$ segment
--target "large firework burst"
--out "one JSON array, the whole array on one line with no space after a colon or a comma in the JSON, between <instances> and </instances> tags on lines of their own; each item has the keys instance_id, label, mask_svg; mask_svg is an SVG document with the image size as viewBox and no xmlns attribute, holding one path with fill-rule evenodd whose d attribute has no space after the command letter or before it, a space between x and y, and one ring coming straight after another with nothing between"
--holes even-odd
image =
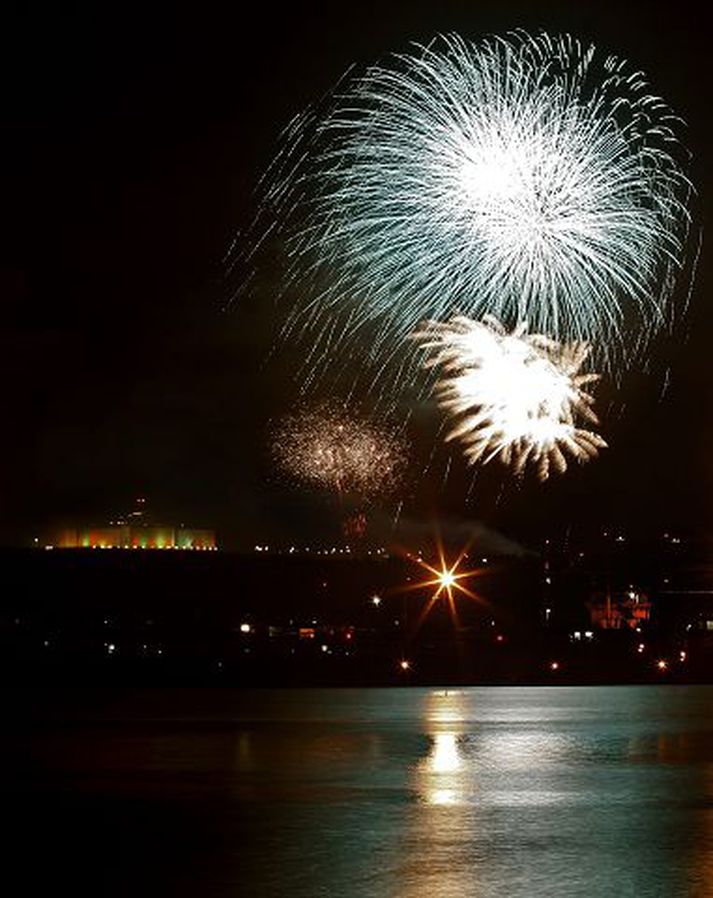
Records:
<instances>
[{"instance_id":1,"label":"large firework burst","mask_svg":"<svg viewBox=\"0 0 713 898\"><path fill-rule=\"evenodd\" d=\"M448 323L427 322L415 335L423 348L432 351L426 365L442 369L437 391L440 403L456 421L447 439L459 438L464 444L466 456L471 463L485 463L497 458L520 473L530 464L534 466L540 479L545 481L552 471L560 473L566 471L568 459L584 462L596 456L606 443L596 432L578 426L578 421L598 422L592 408L593 399L583 388L598 376L581 372L589 350L585 343L562 344L541 335L528 333L523 323L510 333L494 318L486 318L480 322L459 316Z\"/></svg>"},{"instance_id":2,"label":"large firework burst","mask_svg":"<svg viewBox=\"0 0 713 898\"><path fill-rule=\"evenodd\" d=\"M296 479L342 496L350 496L362 501L388 492L397 486L405 466L406 450L404 441L396 432L356 417L344 407L333 402L319 404L287 416L275 426L272 436L272 454L279 466Z\"/></svg>"},{"instance_id":3,"label":"large firework burst","mask_svg":"<svg viewBox=\"0 0 713 898\"><path fill-rule=\"evenodd\" d=\"M473 43L452 34L368 69L363 75L346 79L323 107L298 118L288 132L285 151L268 178L266 208L269 229L282 228L288 256L287 290L298 285L301 298L290 313L288 331L310 328L321 336L309 361L319 368L334 357L344 361L367 330L371 343L371 360L379 367L403 349L403 339L424 319L446 320L459 311L477 319L488 313L511 325L521 321L561 342L586 341L595 347L597 365L617 371L646 347L649 336L671 320L674 276L680 266L687 232L689 185L682 168L683 153L676 137L677 121L663 101L653 94L644 76L624 62L566 36L516 34Z\"/></svg>"}]
</instances>

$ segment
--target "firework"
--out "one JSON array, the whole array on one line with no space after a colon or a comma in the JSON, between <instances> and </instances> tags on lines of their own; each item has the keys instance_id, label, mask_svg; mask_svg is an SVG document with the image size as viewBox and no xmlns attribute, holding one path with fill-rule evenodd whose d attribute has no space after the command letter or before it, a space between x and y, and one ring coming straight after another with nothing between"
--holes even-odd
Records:
<instances>
[{"instance_id":1,"label":"firework","mask_svg":"<svg viewBox=\"0 0 713 898\"><path fill-rule=\"evenodd\" d=\"M615 371L640 356L653 332L672 321L674 277L681 265L688 228L687 204L691 189L683 171L686 156L675 136L679 124L663 101L653 94L644 76L625 63L565 36L515 34L474 43L451 34L367 69L362 75L347 79L321 107L297 119L286 135L286 148L268 177L265 207L270 230L280 230L289 259L285 290L300 293L286 326L289 334L310 330L315 349L307 364L321 368L332 359L349 359L368 333L370 360L377 371L403 350L404 339L423 319L446 320L459 311L477 320L488 313L511 325L521 321L561 342L586 341L595 348L597 365Z\"/></svg>"},{"instance_id":2,"label":"firework","mask_svg":"<svg viewBox=\"0 0 713 898\"><path fill-rule=\"evenodd\" d=\"M585 463L607 445L597 433L579 426L577 421L599 422L592 408L593 399L583 388L597 379L598 375L581 372L590 348L584 343L562 344L541 335L528 333L523 323L510 333L494 318L486 318L479 322L462 316L445 323L428 322L414 335L422 347L431 353L426 364L442 371L436 388L439 402L456 421L447 438L462 440L468 462L485 464L497 458L521 474L529 464L534 466L540 479L545 481L552 472L564 473L569 458Z\"/></svg>"},{"instance_id":3,"label":"firework","mask_svg":"<svg viewBox=\"0 0 713 898\"><path fill-rule=\"evenodd\" d=\"M284 418L274 430L272 442L273 457L283 470L298 480L344 496L348 495L364 500L389 492L397 486L405 466L406 449L404 441L393 431L353 416L348 410L335 404L324 403Z\"/></svg>"},{"instance_id":4,"label":"firework","mask_svg":"<svg viewBox=\"0 0 713 898\"><path fill-rule=\"evenodd\" d=\"M364 512L357 512L344 520L342 526L342 531L345 538L350 541L357 542L363 539L367 531L367 518Z\"/></svg>"}]
</instances>

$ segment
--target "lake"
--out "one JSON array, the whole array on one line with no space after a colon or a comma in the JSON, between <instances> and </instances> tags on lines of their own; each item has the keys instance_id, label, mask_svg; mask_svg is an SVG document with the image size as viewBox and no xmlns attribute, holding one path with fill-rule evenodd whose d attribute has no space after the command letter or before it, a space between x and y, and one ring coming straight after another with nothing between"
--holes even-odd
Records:
<instances>
[{"instance_id":1,"label":"lake","mask_svg":"<svg viewBox=\"0 0 713 898\"><path fill-rule=\"evenodd\" d=\"M0 787L6 835L3 840L3 880L17 884L5 894L144 896L393 898L593 898L713 896L713 686L334 689L330 690L193 690L4 692L6 728L2 737Z\"/></svg>"}]
</instances>

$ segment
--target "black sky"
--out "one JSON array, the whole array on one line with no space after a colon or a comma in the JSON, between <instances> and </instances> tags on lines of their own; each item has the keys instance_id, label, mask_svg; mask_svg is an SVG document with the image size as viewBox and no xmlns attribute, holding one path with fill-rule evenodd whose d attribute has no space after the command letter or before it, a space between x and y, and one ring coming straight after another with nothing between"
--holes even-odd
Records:
<instances>
[{"instance_id":1,"label":"black sky","mask_svg":"<svg viewBox=\"0 0 713 898\"><path fill-rule=\"evenodd\" d=\"M691 176L699 189L696 227L710 216L711 80L710 26L693 3L495 2L294 4L288 13L276 4L139 6L104 4L22 8L4 15L2 26L2 237L0 257L2 391L6 425L0 458L0 541L16 543L56 518L102 519L143 493L163 517L215 525L229 543L244 544L319 531L335 516L329 506L271 479L263 429L271 414L285 406L289 377L263 365L275 316L252 303L223 312L229 289L222 260L234 233L248 224L254 209L252 191L288 119L329 88L352 62L363 63L450 29L472 38L517 27L568 31L633 61L688 123L687 142L695 156ZM550 486L507 487L497 504L491 488L464 502L465 477L456 469L451 481L415 484L403 513L419 521L439 512L454 517L472 516L512 533L586 519L704 525L713 522L713 381L709 254L704 246L692 297L689 341L669 350L673 378L662 400L659 379L644 377L627 387L625 413L606 422L612 447L599 462Z\"/></svg>"}]
</instances>

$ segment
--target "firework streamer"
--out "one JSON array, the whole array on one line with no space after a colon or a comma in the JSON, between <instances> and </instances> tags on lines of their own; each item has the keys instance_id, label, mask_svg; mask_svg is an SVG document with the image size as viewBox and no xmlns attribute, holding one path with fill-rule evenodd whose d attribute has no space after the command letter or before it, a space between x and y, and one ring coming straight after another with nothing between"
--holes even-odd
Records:
<instances>
[{"instance_id":1,"label":"firework streamer","mask_svg":"<svg viewBox=\"0 0 713 898\"><path fill-rule=\"evenodd\" d=\"M644 358L652 336L676 319L672 296L687 239L691 188L685 174L686 154L677 138L680 123L643 77L627 63L568 37L518 32L475 42L451 34L345 78L331 96L291 125L281 154L266 179L259 232L276 231L287 255L283 291L291 300L284 336L307 336L313 344L310 378L341 366L342 374L371 372L371 390L388 392L414 378L419 364L405 338L425 319L445 321L460 312L475 320L489 314L511 327L523 320L560 343L588 342L598 369L617 374Z\"/></svg>"},{"instance_id":2,"label":"firework streamer","mask_svg":"<svg viewBox=\"0 0 713 898\"><path fill-rule=\"evenodd\" d=\"M528 333L524 323L509 333L494 317L475 322L465 317L457 317L446 323L426 322L415 335L416 341L429 353L425 364L441 371L436 390L439 402L454 423L446 438L462 441L467 460L472 464L486 464L496 458L520 475L529 466L534 467L540 480L545 480L553 473L564 473L570 459L582 463L594 458L607 443L596 432L578 425L586 421L591 427L598 424L591 396L584 388L598 379L598 375L581 371L590 350L585 343L561 344L543 335Z\"/></svg>"}]
</instances>

